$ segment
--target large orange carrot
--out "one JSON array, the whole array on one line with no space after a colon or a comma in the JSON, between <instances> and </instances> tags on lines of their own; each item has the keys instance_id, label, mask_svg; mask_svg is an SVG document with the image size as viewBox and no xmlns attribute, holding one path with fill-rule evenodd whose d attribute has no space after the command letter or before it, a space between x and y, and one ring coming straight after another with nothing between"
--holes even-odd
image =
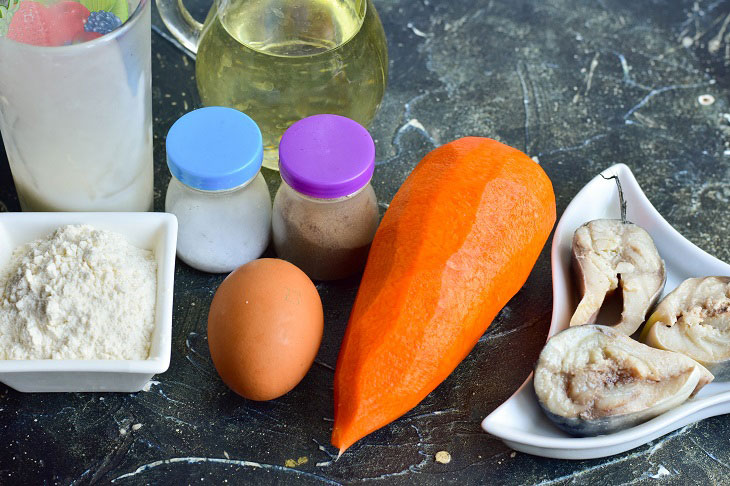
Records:
<instances>
[{"instance_id":1,"label":"large orange carrot","mask_svg":"<svg viewBox=\"0 0 730 486\"><path fill-rule=\"evenodd\" d=\"M412 408L446 378L473 347L496 315L525 282L555 222L555 200L551 182L539 165L521 152L491 139L468 137L449 143L429 153L415 168L395 196L376 233L337 362L334 387L335 415L332 442L342 452L359 439L396 419Z\"/></svg>"}]
</instances>

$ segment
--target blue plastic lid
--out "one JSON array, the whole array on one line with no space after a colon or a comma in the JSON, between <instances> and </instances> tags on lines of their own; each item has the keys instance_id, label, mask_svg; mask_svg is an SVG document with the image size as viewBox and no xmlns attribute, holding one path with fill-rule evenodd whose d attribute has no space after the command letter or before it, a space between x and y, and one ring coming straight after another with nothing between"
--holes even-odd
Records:
<instances>
[{"instance_id":1,"label":"blue plastic lid","mask_svg":"<svg viewBox=\"0 0 730 486\"><path fill-rule=\"evenodd\" d=\"M258 126L250 117L235 109L224 107L205 107L185 114L174 123L167 134L166 142L167 164L172 175L185 185L198 189L211 191L230 189L241 185L255 176L261 168L263 157L262 135Z\"/></svg>"}]
</instances>

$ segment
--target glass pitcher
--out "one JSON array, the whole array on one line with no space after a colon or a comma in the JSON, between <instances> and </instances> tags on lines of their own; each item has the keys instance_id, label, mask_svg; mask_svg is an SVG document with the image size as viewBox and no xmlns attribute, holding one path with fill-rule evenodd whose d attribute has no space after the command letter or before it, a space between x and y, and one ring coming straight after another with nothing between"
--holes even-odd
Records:
<instances>
[{"instance_id":1,"label":"glass pitcher","mask_svg":"<svg viewBox=\"0 0 730 486\"><path fill-rule=\"evenodd\" d=\"M355 120L367 127L374 117L384 94L388 67L386 41L381 22L371 0L216 0L203 25L195 21L182 4L182 0L156 0L163 20L173 35L188 49L197 54L196 67L196 80L203 104L233 107L248 114L261 128L264 140L264 166L278 170L278 142L285 129L299 119L319 113L339 114Z\"/></svg>"}]
</instances>

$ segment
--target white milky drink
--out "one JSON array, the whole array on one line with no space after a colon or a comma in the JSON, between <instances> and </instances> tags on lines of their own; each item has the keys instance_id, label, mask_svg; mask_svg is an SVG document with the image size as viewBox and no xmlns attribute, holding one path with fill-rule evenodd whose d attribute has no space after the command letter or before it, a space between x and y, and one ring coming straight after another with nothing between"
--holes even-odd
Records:
<instances>
[{"instance_id":1,"label":"white milky drink","mask_svg":"<svg viewBox=\"0 0 730 486\"><path fill-rule=\"evenodd\" d=\"M0 128L22 209L28 211L146 211L152 208L153 188L150 45L150 9L149 0L130 5L130 18L124 25L103 36L87 42L57 47L40 47L0 38Z\"/></svg>"}]
</instances>

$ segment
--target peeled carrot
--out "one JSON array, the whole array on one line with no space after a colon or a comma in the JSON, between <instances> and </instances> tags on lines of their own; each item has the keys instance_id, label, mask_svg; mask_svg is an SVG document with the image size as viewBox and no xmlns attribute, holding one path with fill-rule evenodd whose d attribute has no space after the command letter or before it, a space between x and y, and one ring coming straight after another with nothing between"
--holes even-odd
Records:
<instances>
[{"instance_id":1,"label":"peeled carrot","mask_svg":"<svg viewBox=\"0 0 730 486\"><path fill-rule=\"evenodd\" d=\"M541 167L522 152L491 139L468 137L451 142L432 151L418 164L394 197L376 233L337 362L334 386L335 414L332 442L342 452L362 437L398 418L416 405L451 373L471 350L497 314L524 284L550 233L556 218L555 199L551 182Z\"/></svg>"}]
</instances>

